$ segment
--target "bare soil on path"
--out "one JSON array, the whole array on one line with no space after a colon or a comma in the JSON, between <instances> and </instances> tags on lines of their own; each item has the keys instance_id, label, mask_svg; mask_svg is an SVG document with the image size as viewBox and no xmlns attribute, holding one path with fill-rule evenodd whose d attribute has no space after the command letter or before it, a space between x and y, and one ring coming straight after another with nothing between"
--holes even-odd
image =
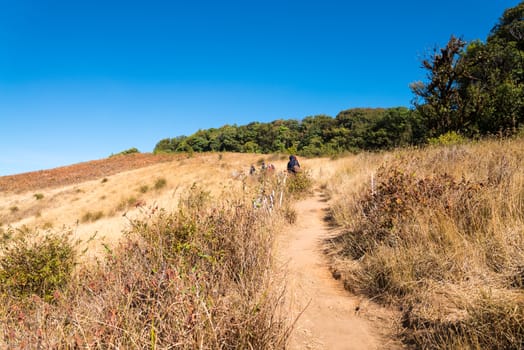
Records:
<instances>
[{"instance_id":1,"label":"bare soil on path","mask_svg":"<svg viewBox=\"0 0 524 350\"><path fill-rule=\"evenodd\" d=\"M401 348L398 342L391 340L388 334L392 328L392 318L386 311L371 303L365 302L345 290L341 282L335 280L330 272L327 259L322 250L322 241L334 234L324 219L328 205L319 193L296 204L297 221L290 231L283 234L278 243L278 255L287 270L287 299L290 312L289 317L296 320L288 345L288 349L397 349Z\"/></svg>"}]
</instances>

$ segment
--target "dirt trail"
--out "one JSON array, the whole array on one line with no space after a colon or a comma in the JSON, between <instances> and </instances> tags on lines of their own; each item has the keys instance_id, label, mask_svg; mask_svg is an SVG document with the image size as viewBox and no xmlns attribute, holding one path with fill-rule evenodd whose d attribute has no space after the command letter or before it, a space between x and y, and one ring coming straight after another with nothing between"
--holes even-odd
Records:
<instances>
[{"instance_id":1,"label":"dirt trail","mask_svg":"<svg viewBox=\"0 0 524 350\"><path fill-rule=\"evenodd\" d=\"M296 323L289 344L289 349L395 349L399 347L388 341L384 335L383 322L371 322L368 317L364 317L361 313L364 306L357 297L353 296L343 288L342 283L333 278L328 268L327 262L321 250L321 240L333 234L323 220L326 213L327 205L319 193L312 197L297 203L295 207L297 214L297 222L291 232L287 232L279 243L279 255L288 270L288 290L287 297L290 304L291 312L290 317L295 317L303 311Z\"/></svg>"}]
</instances>

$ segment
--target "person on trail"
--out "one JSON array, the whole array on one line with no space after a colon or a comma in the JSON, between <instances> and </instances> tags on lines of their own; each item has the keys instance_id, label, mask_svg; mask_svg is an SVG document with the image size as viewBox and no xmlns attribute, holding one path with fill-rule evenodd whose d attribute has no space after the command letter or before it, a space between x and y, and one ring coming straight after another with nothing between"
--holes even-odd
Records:
<instances>
[{"instance_id":1,"label":"person on trail","mask_svg":"<svg viewBox=\"0 0 524 350\"><path fill-rule=\"evenodd\" d=\"M300 172L300 165L296 156L292 155L289 156L289 161L287 165L287 171L292 174L296 174L296 173Z\"/></svg>"},{"instance_id":2,"label":"person on trail","mask_svg":"<svg viewBox=\"0 0 524 350\"><path fill-rule=\"evenodd\" d=\"M256 171L256 169L254 165L252 164L250 168L249 174L252 175L254 175Z\"/></svg>"}]
</instances>

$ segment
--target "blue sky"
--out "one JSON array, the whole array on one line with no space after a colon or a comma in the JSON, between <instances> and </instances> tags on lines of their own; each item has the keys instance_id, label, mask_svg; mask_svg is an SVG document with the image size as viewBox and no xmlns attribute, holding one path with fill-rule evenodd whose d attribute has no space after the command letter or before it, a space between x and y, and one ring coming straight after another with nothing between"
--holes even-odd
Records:
<instances>
[{"instance_id":1,"label":"blue sky","mask_svg":"<svg viewBox=\"0 0 524 350\"><path fill-rule=\"evenodd\" d=\"M355 107L378 107L409 106L412 98L408 83L425 78L419 62L435 47L443 46L453 33L467 40L484 39L505 9L517 5L519 1L498 0L494 1L338 1L330 0L198 1L22 0L0 0L0 176L49 168L102 158L132 147L150 153L158 141L164 138L191 134L198 130L229 124L292 118L301 119L309 115L324 114L334 116L342 110Z\"/></svg>"}]
</instances>

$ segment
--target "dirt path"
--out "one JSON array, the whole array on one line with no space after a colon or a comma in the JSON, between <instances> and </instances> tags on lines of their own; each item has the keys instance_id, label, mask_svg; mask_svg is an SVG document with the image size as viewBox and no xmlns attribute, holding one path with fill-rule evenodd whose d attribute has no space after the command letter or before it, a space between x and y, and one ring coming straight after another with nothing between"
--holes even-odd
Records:
<instances>
[{"instance_id":1,"label":"dirt path","mask_svg":"<svg viewBox=\"0 0 524 350\"><path fill-rule=\"evenodd\" d=\"M393 349L397 347L387 341L385 337L380 335L384 333L383 329L368 318L361 315L363 306L355 296L351 296L343 287L341 283L333 278L321 250L321 240L332 234L323 219L327 205L318 192L312 197L297 203L295 207L298 219L293 231L286 233L279 244L279 256L287 267L288 275L288 291L287 295L291 310L290 317L295 317L303 311L296 323L289 344L289 349Z\"/></svg>"}]
</instances>

